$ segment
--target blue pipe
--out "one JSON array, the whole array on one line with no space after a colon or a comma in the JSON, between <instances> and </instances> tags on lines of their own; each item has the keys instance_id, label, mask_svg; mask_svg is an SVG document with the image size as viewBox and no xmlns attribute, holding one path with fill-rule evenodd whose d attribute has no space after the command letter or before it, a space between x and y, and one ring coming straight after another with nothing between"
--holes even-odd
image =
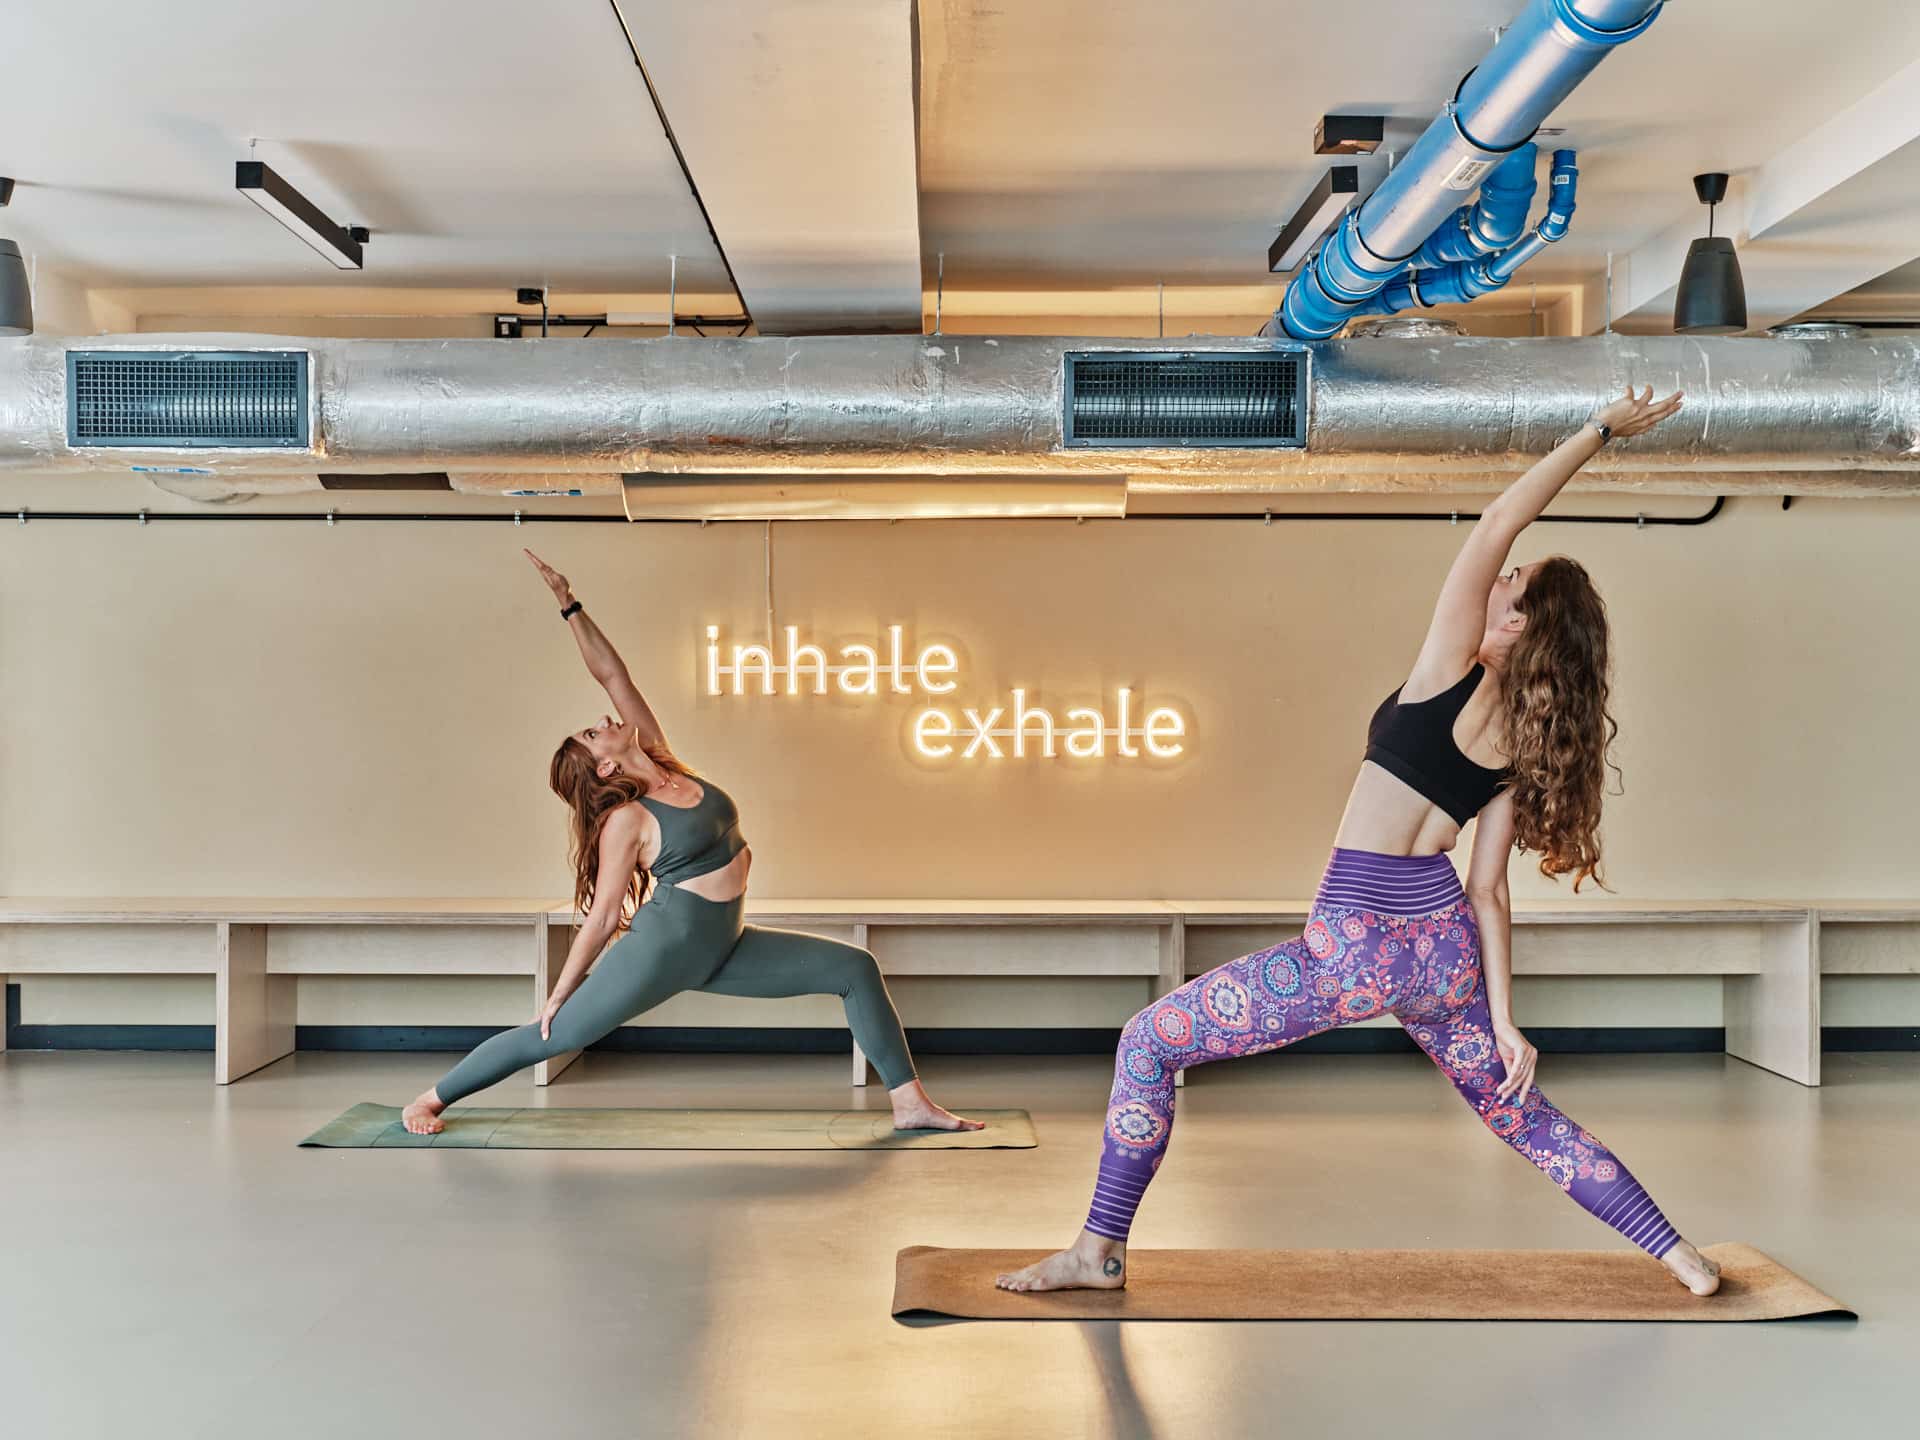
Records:
<instances>
[{"instance_id":1,"label":"blue pipe","mask_svg":"<svg viewBox=\"0 0 1920 1440\"><path fill-rule=\"evenodd\" d=\"M1354 314L1392 314L1416 307L1466 302L1504 287L1516 271L1544 247L1566 236L1575 209L1578 171L1574 151L1558 150L1553 153L1548 208L1533 232L1492 259L1475 257L1432 269L1403 271L1360 307Z\"/></svg>"},{"instance_id":2,"label":"blue pipe","mask_svg":"<svg viewBox=\"0 0 1920 1440\"><path fill-rule=\"evenodd\" d=\"M1542 121L1613 48L1645 32L1660 12L1662 0L1529 0L1492 52L1463 79L1455 96L1376 191L1347 216L1288 287L1281 306L1261 332L1306 340L1327 338L1412 261L1428 237L1506 155L1528 142Z\"/></svg>"},{"instance_id":3,"label":"blue pipe","mask_svg":"<svg viewBox=\"0 0 1920 1440\"><path fill-rule=\"evenodd\" d=\"M1429 268L1499 253L1516 242L1525 231L1527 217L1537 186L1536 175L1537 147L1530 142L1515 149L1487 176L1477 202L1461 206L1427 239L1410 263L1413 268Z\"/></svg>"}]
</instances>

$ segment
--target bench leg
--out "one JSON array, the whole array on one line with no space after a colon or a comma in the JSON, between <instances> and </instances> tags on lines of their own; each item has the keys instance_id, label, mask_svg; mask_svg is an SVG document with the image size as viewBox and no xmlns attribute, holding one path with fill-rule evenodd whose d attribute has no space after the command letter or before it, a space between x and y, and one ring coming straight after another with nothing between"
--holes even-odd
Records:
<instances>
[{"instance_id":1,"label":"bench leg","mask_svg":"<svg viewBox=\"0 0 1920 1440\"><path fill-rule=\"evenodd\" d=\"M571 946L571 926L541 916L534 927L535 959L535 1012L546 1003L560 974ZM581 1055L577 1050L537 1062L534 1068L534 1081L537 1087L548 1086Z\"/></svg>"},{"instance_id":2,"label":"bench leg","mask_svg":"<svg viewBox=\"0 0 1920 1440\"><path fill-rule=\"evenodd\" d=\"M295 978L268 974L266 925L222 922L216 925L216 1012L215 1081L224 1086L294 1052Z\"/></svg>"},{"instance_id":3,"label":"bench leg","mask_svg":"<svg viewBox=\"0 0 1920 1440\"><path fill-rule=\"evenodd\" d=\"M869 1082L869 1067L867 1058L856 1038L852 1043L852 1086L857 1087L866 1087ZM863 922L854 926L854 944L863 949L869 949L869 926Z\"/></svg>"},{"instance_id":4,"label":"bench leg","mask_svg":"<svg viewBox=\"0 0 1920 1440\"><path fill-rule=\"evenodd\" d=\"M1152 999L1157 1000L1171 993L1185 983L1186 956L1184 919L1176 916L1159 935L1159 972L1154 978ZM1186 1072L1182 1069L1175 1072L1174 1081L1176 1087L1184 1087Z\"/></svg>"},{"instance_id":5,"label":"bench leg","mask_svg":"<svg viewBox=\"0 0 1920 1440\"><path fill-rule=\"evenodd\" d=\"M1818 911L1810 911L1794 922L1767 925L1763 973L1751 975L1729 975L1725 978L1724 1003L1727 1054L1809 1086L1820 1084L1820 939Z\"/></svg>"}]
</instances>

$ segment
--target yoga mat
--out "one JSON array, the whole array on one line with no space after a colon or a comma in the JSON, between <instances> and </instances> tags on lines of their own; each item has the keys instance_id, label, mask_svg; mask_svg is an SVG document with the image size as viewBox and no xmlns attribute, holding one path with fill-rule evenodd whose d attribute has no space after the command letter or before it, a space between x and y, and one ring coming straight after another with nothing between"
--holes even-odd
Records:
<instances>
[{"instance_id":1,"label":"yoga mat","mask_svg":"<svg viewBox=\"0 0 1920 1440\"><path fill-rule=\"evenodd\" d=\"M1696 1297L1646 1254L1634 1251L1130 1250L1127 1288L1020 1294L994 1288L994 1276L1040 1259L1052 1252L909 1247L898 1251L892 1314L981 1319L1038 1320L1386 1319L1416 1320L1745 1321L1831 1314L1857 1319L1856 1313L1750 1245L1734 1242L1705 1246L1702 1253L1722 1265L1721 1289L1711 1297Z\"/></svg>"},{"instance_id":2,"label":"yoga mat","mask_svg":"<svg viewBox=\"0 0 1920 1440\"><path fill-rule=\"evenodd\" d=\"M968 1132L920 1131L895 1132L886 1111L569 1109L559 1108L486 1109L454 1107L445 1112L446 1129L435 1135L415 1135L402 1128L399 1108L362 1102L299 1142L303 1146L344 1148L639 1149L686 1150L885 1150L1033 1148L1038 1143L1030 1115L1025 1110L977 1110L968 1115L988 1122L984 1130Z\"/></svg>"}]
</instances>

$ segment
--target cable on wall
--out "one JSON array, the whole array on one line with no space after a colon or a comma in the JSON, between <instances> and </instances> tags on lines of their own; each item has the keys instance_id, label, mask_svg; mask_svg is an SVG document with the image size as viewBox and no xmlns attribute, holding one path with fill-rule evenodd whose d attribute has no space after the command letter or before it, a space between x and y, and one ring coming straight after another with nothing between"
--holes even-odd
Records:
<instances>
[{"instance_id":1,"label":"cable on wall","mask_svg":"<svg viewBox=\"0 0 1920 1440\"><path fill-rule=\"evenodd\" d=\"M393 523L608 524L638 526L698 526L754 523L693 517L629 520L624 513L560 514L513 512L258 511L40 510L29 507L0 507L0 517L12 515L19 526L42 522L149 523L323 523L329 526L352 523ZM1235 522L1268 525L1296 522L1433 522L1455 524L1479 520L1478 511L1262 511L1149 512L1117 517L1020 517L992 521L997 524L1133 524L1199 522ZM1721 514L1729 498L1722 495L1700 514L1673 516L1640 513L1612 515L1542 515L1535 524L1627 525L1640 529L1705 526ZM767 521L766 558L769 624L772 610L771 523ZM890 520L887 524L942 524L942 520ZM820 524L875 523L864 521L816 521Z\"/></svg>"}]
</instances>

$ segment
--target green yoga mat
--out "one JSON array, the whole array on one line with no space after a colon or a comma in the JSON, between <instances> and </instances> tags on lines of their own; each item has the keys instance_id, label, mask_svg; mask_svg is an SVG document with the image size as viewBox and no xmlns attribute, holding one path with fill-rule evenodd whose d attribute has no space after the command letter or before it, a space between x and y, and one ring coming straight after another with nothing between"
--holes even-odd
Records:
<instances>
[{"instance_id":1,"label":"green yoga mat","mask_svg":"<svg viewBox=\"0 0 1920 1440\"><path fill-rule=\"evenodd\" d=\"M865 1111L560 1108L485 1109L453 1107L445 1114L446 1129L435 1135L415 1135L402 1128L399 1108L362 1102L299 1142L302 1146L339 1148L644 1149L675 1150L889 1150L1034 1148L1038 1142L1030 1115L1025 1110L972 1110L968 1117L987 1121L984 1131L894 1131L888 1112Z\"/></svg>"}]
</instances>

